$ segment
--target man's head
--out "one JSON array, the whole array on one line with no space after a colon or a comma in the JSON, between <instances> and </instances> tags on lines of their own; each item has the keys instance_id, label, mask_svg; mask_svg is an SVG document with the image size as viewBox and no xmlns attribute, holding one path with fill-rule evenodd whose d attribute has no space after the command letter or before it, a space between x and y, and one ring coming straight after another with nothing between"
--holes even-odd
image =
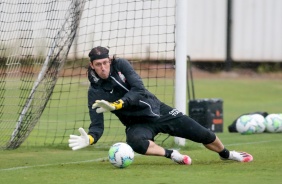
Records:
<instances>
[{"instance_id":1,"label":"man's head","mask_svg":"<svg viewBox=\"0 0 282 184\"><path fill-rule=\"evenodd\" d=\"M108 49L104 47L99 46L92 49L89 54L90 60L90 67L96 72L99 77L103 79L107 79L109 77L110 71L110 67L111 61L109 58L109 51Z\"/></svg>"}]
</instances>

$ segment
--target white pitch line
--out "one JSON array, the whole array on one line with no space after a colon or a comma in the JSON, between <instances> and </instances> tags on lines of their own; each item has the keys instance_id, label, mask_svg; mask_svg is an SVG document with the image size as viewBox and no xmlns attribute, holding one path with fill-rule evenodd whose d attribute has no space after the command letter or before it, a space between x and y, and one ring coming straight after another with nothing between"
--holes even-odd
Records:
<instances>
[{"instance_id":1,"label":"white pitch line","mask_svg":"<svg viewBox=\"0 0 282 184\"><path fill-rule=\"evenodd\" d=\"M0 173L2 171L10 171L24 169L34 168L39 167L43 167L59 165L66 165L82 163L96 162L101 161L108 159L107 157L103 157L105 158L100 158L92 160L79 161L71 162L62 163L50 164L37 165L29 166L13 167L12 168L0 169ZM272 140L268 141L259 141L255 142L241 143L227 144L224 146L234 146L241 145L256 144L267 143L271 142L275 142L282 141L282 140Z\"/></svg>"},{"instance_id":2,"label":"white pitch line","mask_svg":"<svg viewBox=\"0 0 282 184\"><path fill-rule=\"evenodd\" d=\"M2 171L10 171L22 169L34 168L39 167L45 167L49 166L62 165L68 165L73 164L84 163L95 162L102 161L107 159L107 157L103 158L100 158L92 160L79 161L71 162L64 163L48 164L37 165L29 166L13 167L12 168L0 169L0 173Z\"/></svg>"},{"instance_id":3,"label":"white pitch line","mask_svg":"<svg viewBox=\"0 0 282 184\"><path fill-rule=\"evenodd\" d=\"M257 144L263 143L276 142L282 141L282 140L272 140L268 141L263 141L251 142L241 143L227 144L223 144L226 146L231 146L242 145Z\"/></svg>"}]
</instances>

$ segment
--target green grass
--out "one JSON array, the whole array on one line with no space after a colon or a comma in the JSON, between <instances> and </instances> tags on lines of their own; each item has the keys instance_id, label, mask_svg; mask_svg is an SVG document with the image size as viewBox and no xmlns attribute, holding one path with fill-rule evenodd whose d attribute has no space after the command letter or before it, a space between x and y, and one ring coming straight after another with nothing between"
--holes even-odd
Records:
<instances>
[{"instance_id":1,"label":"green grass","mask_svg":"<svg viewBox=\"0 0 282 184\"><path fill-rule=\"evenodd\" d=\"M281 113L282 95L282 82L278 80L228 79L196 79L195 84L196 98L219 98L223 99L224 117L224 132L217 134L228 149L249 152L254 156L254 161L250 163L241 163L229 161L221 161L217 154L207 150L202 145L188 141L185 147L180 148L181 153L187 154L192 158L193 162L192 166L184 166L175 164L171 160L160 157L149 157L136 154L135 159L132 165L125 169L117 169L110 164L107 159L107 148L99 148L99 144L77 151L71 151L66 145L54 146L42 146L38 147L28 146L23 146L15 150L0 151L0 183L20 183L24 184L39 183L85 183L133 183L140 184L148 183L152 184L189 183L254 183L258 184L271 183L281 183L281 169L282 161L280 158L282 151L282 133L266 133L250 135L241 135L237 133L228 133L227 128L237 116L243 113L258 111L266 111L270 113ZM170 148L177 147L173 143L173 138L171 137L164 142L164 146Z\"/></svg>"}]
</instances>

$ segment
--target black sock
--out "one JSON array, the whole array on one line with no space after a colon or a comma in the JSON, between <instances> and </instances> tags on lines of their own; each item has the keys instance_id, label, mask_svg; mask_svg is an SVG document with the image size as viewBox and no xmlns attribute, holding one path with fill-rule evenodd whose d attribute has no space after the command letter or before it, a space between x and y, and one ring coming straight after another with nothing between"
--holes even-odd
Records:
<instances>
[{"instance_id":1,"label":"black sock","mask_svg":"<svg viewBox=\"0 0 282 184\"><path fill-rule=\"evenodd\" d=\"M219 155L223 158L227 158L225 159L229 158L229 149L228 151L225 147L220 153L219 151Z\"/></svg>"},{"instance_id":2,"label":"black sock","mask_svg":"<svg viewBox=\"0 0 282 184\"><path fill-rule=\"evenodd\" d=\"M165 157L167 158L171 158L171 153L172 155L173 150L171 150L165 149Z\"/></svg>"}]
</instances>

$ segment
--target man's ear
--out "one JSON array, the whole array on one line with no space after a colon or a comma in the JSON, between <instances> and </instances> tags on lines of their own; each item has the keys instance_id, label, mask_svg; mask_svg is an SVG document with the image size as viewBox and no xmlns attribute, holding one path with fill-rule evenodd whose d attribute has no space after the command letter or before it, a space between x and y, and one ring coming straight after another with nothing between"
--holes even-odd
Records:
<instances>
[{"instance_id":1,"label":"man's ear","mask_svg":"<svg viewBox=\"0 0 282 184\"><path fill-rule=\"evenodd\" d=\"M90 67L94 70L94 67L92 62L89 62Z\"/></svg>"}]
</instances>

